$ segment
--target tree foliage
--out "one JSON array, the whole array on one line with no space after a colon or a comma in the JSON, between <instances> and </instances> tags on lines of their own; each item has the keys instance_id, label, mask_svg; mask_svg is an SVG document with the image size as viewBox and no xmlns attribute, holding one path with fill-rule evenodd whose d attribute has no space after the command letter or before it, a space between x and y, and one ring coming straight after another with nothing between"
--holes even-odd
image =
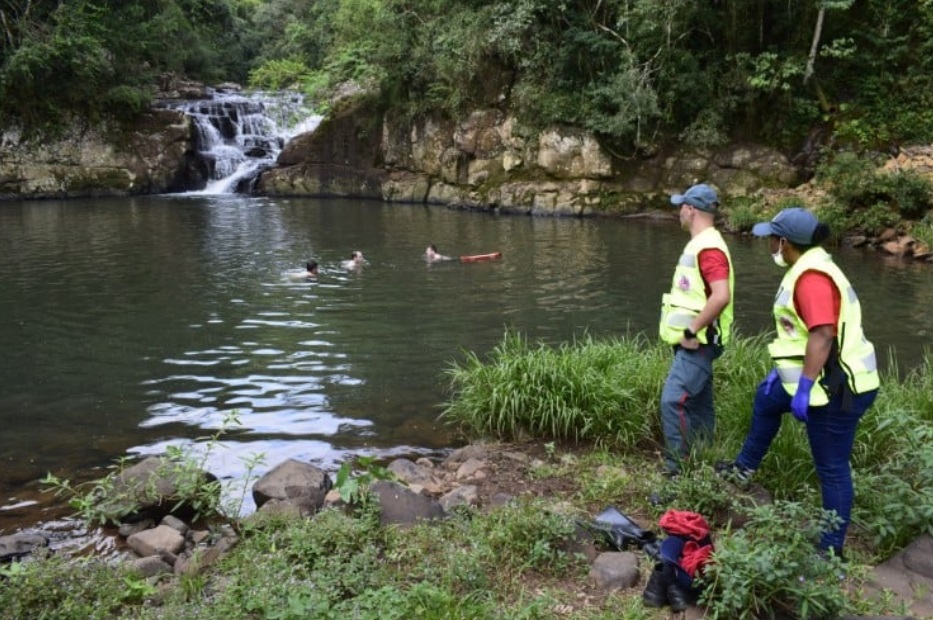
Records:
<instances>
[{"instance_id":1,"label":"tree foliage","mask_svg":"<svg viewBox=\"0 0 933 620\"><path fill-rule=\"evenodd\" d=\"M350 80L381 94L386 104L413 115L440 112L453 116L476 105L507 107L527 125L568 124L589 128L621 153L632 153L670 139L708 147L729 139L758 138L795 150L812 127L819 126L846 146L870 151L908 140L933 140L933 0L720 0L712 3L689 0L423 0L72 0L3 0L0 27L0 112L4 119L41 124L67 111L95 118L143 101L159 73L172 72L207 81L251 79L255 87L333 87Z\"/></svg>"},{"instance_id":2,"label":"tree foliage","mask_svg":"<svg viewBox=\"0 0 933 620\"><path fill-rule=\"evenodd\" d=\"M237 4L229 0L76 0L65 2L46 0L4 0L0 21L4 33L0 49L0 119L6 124L16 122L28 129L49 129L75 115L94 121L107 117L134 114L149 102L159 74L175 73L209 81L245 74L247 53L240 35L244 21Z\"/></svg>"}]
</instances>

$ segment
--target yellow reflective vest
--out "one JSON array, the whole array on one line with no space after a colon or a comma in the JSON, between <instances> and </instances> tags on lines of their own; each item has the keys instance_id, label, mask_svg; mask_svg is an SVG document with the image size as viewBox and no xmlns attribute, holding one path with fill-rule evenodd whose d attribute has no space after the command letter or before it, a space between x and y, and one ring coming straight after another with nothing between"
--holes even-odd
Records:
<instances>
[{"instance_id":1,"label":"yellow reflective vest","mask_svg":"<svg viewBox=\"0 0 933 620\"><path fill-rule=\"evenodd\" d=\"M805 323L798 314L794 305L794 288L800 277L806 271L819 271L829 276L840 293L841 301L836 340L831 356L814 385L810 395L810 406L823 406L846 385L853 394L861 394L878 388L880 383L874 348L864 335L859 300L851 284L826 251L818 246L808 250L789 268L782 281L775 299L773 313L775 318L777 337L768 347L786 393L793 395L803 371L804 360L809 332ZM837 387L832 386L831 375L840 369L844 374Z\"/></svg>"},{"instance_id":2,"label":"yellow reflective vest","mask_svg":"<svg viewBox=\"0 0 933 620\"><path fill-rule=\"evenodd\" d=\"M711 325L700 330L696 335L702 344L716 344L722 346L729 342L733 318L734 274L730 253L719 231L710 226L692 238L685 247L673 275L671 292L663 295L659 334L662 341L672 345L678 344L683 336L684 329L690 326L694 318L700 313L707 301L705 286L699 267L699 255L703 250L717 249L723 252L729 263L729 279L730 301Z\"/></svg>"}]
</instances>

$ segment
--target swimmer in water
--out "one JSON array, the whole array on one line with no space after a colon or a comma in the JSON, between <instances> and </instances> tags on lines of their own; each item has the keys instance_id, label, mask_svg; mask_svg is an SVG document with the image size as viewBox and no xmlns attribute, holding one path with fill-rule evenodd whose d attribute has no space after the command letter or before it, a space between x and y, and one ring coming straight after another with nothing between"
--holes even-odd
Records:
<instances>
[{"instance_id":1,"label":"swimmer in water","mask_svg":"<svg viewBox=\"0 0 933 620\"><path fill-rule=\"evenodd\" d=\"M430 244L427 248L425 252L425 257L428 262L435 262L440 261L451 260L451 258L447 256L440 254L437 249L436 245Z\"/></svg>"},{"instance_id":2,"label":"swimmer in water","mask_svg":"<svg viewBox=\"0 0 933 620\"><path fill-rule=\"evenodd\" d=\"M311 260L306 263L305 270L301 271L293 271L286 274L289 279L298 281L299 280L304 280L317 277L319 270L319 266L317 262L313 260Z\"/></svg>"},{"instance_id":3,"label":"swimmer in water","mask_svg":"<svg viewBox=\"0 0 933 620\"><path fill-rule=\"evenodd\" d=\"M360 267L364 263L364 259L363 255L361 251L353 251L351 255L349 260L346 260L341 263L343 268L348 269L354 269Z\"/></svg>"}]
</instances>

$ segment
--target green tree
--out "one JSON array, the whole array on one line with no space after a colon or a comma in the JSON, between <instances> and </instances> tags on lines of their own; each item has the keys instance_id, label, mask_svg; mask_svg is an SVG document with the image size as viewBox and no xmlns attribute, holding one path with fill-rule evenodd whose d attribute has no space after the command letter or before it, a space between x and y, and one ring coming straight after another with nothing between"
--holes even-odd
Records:
<instances>
[{"instance_id":1,"label":"green tree","mask_svg":"<svg viewBox=\"0 0 933 620\"><path fill-rule=\"evenodd\" d=\"M66 3L22 0L7 0L0 16L4 34L0 67L0 124L19 123L28 130L49 129L77 116L94 122L107 117L133 115L149 103L158 74L172 72L204 80L245 78L247 49L240 39L245 25L241 6L227 0L78 0Z\"/></svg>"}]
</instances>

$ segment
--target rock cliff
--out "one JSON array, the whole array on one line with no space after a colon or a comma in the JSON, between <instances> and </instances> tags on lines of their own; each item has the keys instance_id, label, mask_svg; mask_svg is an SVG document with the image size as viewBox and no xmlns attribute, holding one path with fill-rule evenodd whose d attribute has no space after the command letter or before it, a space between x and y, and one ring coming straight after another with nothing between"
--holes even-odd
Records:
<instances>
[{"instance_id":1,"label":"rock cliff","mask_svg":"<svg viewBox=\"0 0 933 620\"><path fill-rule=\"evenodd\" d=\"M797 171L782 153L760 145L733 145L717 150L657 154L638 158L622 158L608 151L595 136L578 128L552 127L537 132L522 126L508 113L494 107L477 110L456 121L436 118L404 119L387 114L363 97L344 102L312 133L302 135L291 141L279 158L276 166L261 175L258 192L269 195L298 195L376 198L388 201L441 204L471 209L542 215L586 215L634 213L659 205L668 195L701 180L714 184L727 196L746 196L765 187L788 187L799 181Z\"/></svg>"},{"instance_id":2,"label":"rock cliff","mask_svg":"<svg viewBox=\"0 0 933 620\"><path fill-rule=\"evenodd\" d=\"M188 120L182 113L168 110L151 110L130 126L105 125L92 128L76 124L64 135L55 140L28 138L15 129L0 134L0 198L69 198L91 196L118 196L170 192L183 187L191 145L191 131Z\"/></svg>"}]
</instances>

